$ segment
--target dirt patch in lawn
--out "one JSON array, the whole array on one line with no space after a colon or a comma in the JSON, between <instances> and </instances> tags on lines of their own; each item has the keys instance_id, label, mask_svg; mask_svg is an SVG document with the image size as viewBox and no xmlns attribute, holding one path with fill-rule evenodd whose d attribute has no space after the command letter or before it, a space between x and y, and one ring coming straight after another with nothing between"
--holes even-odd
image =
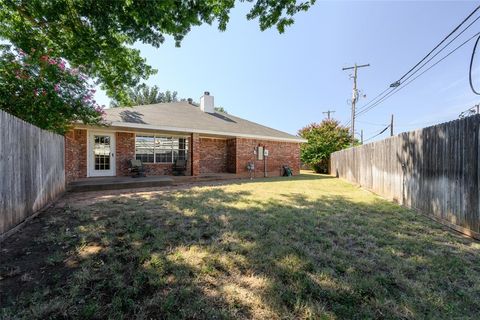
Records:
<instances>
[{"instance_id":1,"label":"dirt patch in lawn","mask_svg":"<svg viewBox=\"0 0 480 320\"><path fill-rule=\"evenodd\" d=\"M10 302L15 298L20 296L22 292L26 292L34 290L37 286L47 286L56 281L63 281L71 271L60 264L64 256L61 252L69 249L68 242L55 241L53 238L43 239L45 235L68 233L68 230L73 230L78 224L78 219L67 217L65 210L57 208L50 208L40 216L35 218L26 225L23 229L4 241L1 245L1 253L2 257L0 266L0 300L2 304ZM59 225L61 225L62 230L59 230Z\"/></svg>"}]
</instances>

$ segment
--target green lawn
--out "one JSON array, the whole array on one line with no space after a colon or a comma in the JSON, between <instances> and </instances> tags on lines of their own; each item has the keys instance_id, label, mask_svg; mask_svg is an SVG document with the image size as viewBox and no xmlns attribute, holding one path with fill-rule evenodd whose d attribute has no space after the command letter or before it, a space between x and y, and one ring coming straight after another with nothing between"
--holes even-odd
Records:
<instances>
[{"instance_id":1,"label":"green lawn","mask_svg":"<svg viewBox=\"0 0 480 320\"><path fill-rule=\"evenodd\" d=\"M31 318L194 319L236 318L245 319L358 319L375 318L429 319L478 318L480 314L480 243L457 234L418 214L400 207L340 180L320 175L304 174L298 177L236 182L223 184L130 193L68 195L64 202L49 210L2 244L0 301L3 318Z\"/></svg>"}]
</instances>

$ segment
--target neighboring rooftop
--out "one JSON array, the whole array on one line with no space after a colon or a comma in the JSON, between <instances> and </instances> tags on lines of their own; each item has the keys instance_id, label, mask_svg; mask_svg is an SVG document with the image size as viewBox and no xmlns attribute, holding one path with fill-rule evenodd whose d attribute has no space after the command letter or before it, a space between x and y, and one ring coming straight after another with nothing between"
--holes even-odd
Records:
<instances>
[{"instance_id":1,"label":"neighboring rooftop","mask_svg":"<svg viewBox=\"0 0 480 320\"><path fill-rule=\"evenodd\" d=\"M218 112L203 112L201 108L186 101L181 102L163 103L130 107L121 107L106 109L106 114L105 119L111 126L118 127L159 130L178 132L188 132L237 137L244 137L284 141L305 142L301 137L296 136L224 113Z\"/></svg>"}]
</instances>

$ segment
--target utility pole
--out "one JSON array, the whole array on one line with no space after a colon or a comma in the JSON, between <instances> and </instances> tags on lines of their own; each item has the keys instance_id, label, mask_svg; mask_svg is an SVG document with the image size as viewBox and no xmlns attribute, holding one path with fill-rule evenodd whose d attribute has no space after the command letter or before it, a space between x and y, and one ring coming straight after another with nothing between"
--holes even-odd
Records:
<instances>
[{"instance_id":1,"label":"utility pole","mask_svg":"<svg viewBox=\"0 0 480 320\"><path fill-rule=\"evenodd\" d=\"M361 143L363 146L363 128L361 131Z\"/></svg>"},{"instance_id":2,"label":"utility pole","mask_svg":"<svg viewBox=\"0 0 480 320\"><path fill-rule=\"evenodd\" d=\"M394 135L393 131L394 133L393 129L394 117L393 113L391 116L390 131L390 136L393 136Z\"/></svg>"},{"instance_id":3,"label":"utility pole","mask_svg":"<svg viewBox=\"0 0 480 320\"><path fill-rule=\"evenodd\" d=\"M351 144L352 148L354 146L355 120L355 109L356 103L358 99L357 80L357 69L362 67L366 67L371 66L368 64L360 65L354 64L354 66L352 67L348 67L342 68L343 71L352 69L354 70L353 81L352 100L352 104L351 125L351 140L352 138Z\"/></svg>"},{"instance_id":4,"label":"utility pole","mask_svg":"<svg viewBox=\"0 0 480 320\"><path fill-rule=\"evenodd\" d=\"M322 112L323 114L327 114L327 118L330 120L330 115L331 113L335 113L335 111L331 110L327 110L326 112Z\"/></svg>"}]
</instances>

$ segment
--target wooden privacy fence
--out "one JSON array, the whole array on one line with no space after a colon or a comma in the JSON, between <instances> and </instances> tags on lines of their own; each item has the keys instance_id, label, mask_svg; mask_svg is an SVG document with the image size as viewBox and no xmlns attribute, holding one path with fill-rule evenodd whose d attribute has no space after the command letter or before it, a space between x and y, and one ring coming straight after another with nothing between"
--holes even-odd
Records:
<instances>
[{"instance_id":1,"label":"wooden privacy fence","mask_svg":"<svg viewBox=\"0 0 480 320\"><path fill-rule=\"evenodd\" d=\"M64 151L64 137L41 129L31 124L25 122L5 112L0 110L0 233L0 240L11 229L56 198L65 188Z\"/></svg>"},{"instance_id":2,"label":"wooden privacy fence","mask_svg":"<svg viewBox=\"0 0 480 320\"><path fill-rule=\"evenodd\" d=\"M360 185L386 198L396 201L401 204L420 211L460 231L480 239L480 152L480 114L470 117L400 134L391 138L336 152L331 155L331 174Z\"/></svg>"}]
</instances>

